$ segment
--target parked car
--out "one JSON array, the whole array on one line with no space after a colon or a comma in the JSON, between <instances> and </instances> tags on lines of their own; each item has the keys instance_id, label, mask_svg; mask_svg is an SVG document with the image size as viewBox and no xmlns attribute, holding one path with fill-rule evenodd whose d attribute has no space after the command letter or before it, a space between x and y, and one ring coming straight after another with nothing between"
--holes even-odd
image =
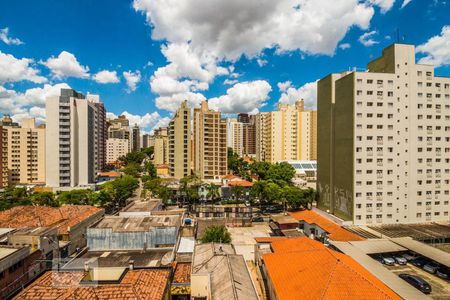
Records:
<instances>
[{"instance_id":1,"label":"parked car","mask_svg":"<svg viewBox=\"0 0 450 300\"><path fill-rule=\"evenodd\" d=\"M433 262L432 262L425 264L423 267L424 270L430 273L434 274L437 270L439 267L439 265Z\"/></svg>"},{"instance_id":2,"label":"parked car","mask_svg":"<svg viewBox=\"0 0 450 300\"><path fill-rule=\"evenodd\" d=\"M400 265L405 265L407 264L407 260L403 257L398 255L393 257L397 264L398 263Z\"/></svg>"},{"instance_id":3,"label":"parked car","mask_svg":"<svg viewBox=\"0 0 450 300\"><path fill-rule=\"evenodd\" d=\"M390 266L395 265L395 261L392 257L384 256L379 256L378 261L382 263L383 264L388 265Z\"/></svg>"},{"instance_id":4,"label":"parked car","mask_svg":"<svg viewBox=\"0 0 450 300\"><path fill-rule=\"evenodd\" d=\"M441 278L444 279L449 280L450 278L450 269L446 267L441 267L436 270L436 275Z\"/></svg>"},{"instance_id":5,"label":"parked car","mask_svg":"<svg viewBox=\"0 0 450 300\"><path fill-rule=\"evenodd\" d=\"M420 277L404 273L402 273L398 276L413 286L418 289L422 292L426 294L427 294L431 293L431 289L432 291L430 284Z\"/></svg>"},{"instance_id":6,"label":"parked car","mask_svg":"<svg viewBox=\"0 0 450 300\"><path fill-rule=\"evenodd\" d=\"M281 206L274 205L270 205L270 206L263 207L262 210L263 213L281 213L283 211L283 207Z\"/></svg>"},{"instance_id":7,"label":"parked car","mask_svg":"<svg viewBox=\"0 0 450 300\"><path fill-rule=\"evenodd\" d=\"M404 258L408 261L408 262L413 260L417 258L418 257L410 253L405 253L401 256Z\"/></svg>"},{"instance_id":8,"label":"parked car","mask_svg":"<svg viewBox=\"0 0 450 300\"><path fill-rule=\"evenodd\" d=\"M264 222L264 218L261 216L255 216L252 218L252 222Z\"/></svg>"},{"instance_id":9,"label":"parked car","mask_svg":"<svg viewBox=\"0 0 450 300\"><path fill-rule=\"evenodd\" d=\"M418 257L420 258L413 259L411 262L414 266L422 268L422 267L430 262L429 260L423 257Z\"/></svg>"}]
</instances>

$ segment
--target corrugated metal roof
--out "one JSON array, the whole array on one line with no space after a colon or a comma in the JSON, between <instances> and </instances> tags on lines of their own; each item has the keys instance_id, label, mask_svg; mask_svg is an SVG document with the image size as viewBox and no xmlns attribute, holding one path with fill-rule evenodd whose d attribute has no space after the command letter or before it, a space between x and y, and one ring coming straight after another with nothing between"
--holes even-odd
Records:
<instances>
[{"instance_id":1,"label":"corrugated metal roof","mask_svg":"<svg viewBox=\"0 0 450 300\"><path fill-rule=\"evenodd\" d=\"M431 259L445 266L450 267L450 254L421 242L419 242L409 237L403 237L401 238L392 238L391 240L397 244L407 248L415 252Z\"/></svg>"},{"instance_id":2,"label":"corrugated metal roof","mask_svg":"<svg viewBox=\"0 0 450 300\"><path fill-rule=\"evenodd\" d=\"M348 242L358 248L362 251L367 254L388 253L393 252L406 251L407 249L389 240L381 239L373 239L375 240L354 241Z\"/></svg>"}]
</instances>

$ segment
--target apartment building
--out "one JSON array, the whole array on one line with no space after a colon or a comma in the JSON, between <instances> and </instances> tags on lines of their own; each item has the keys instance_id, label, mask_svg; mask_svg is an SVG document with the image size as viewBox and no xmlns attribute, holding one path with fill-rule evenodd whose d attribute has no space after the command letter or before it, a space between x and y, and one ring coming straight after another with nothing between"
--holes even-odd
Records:
<instances>
[{"instance_id":1,"label":"apartment building","mask_svg":"<svg viewBox=\"0 0 450 300\"><path fill-rule=\"evenodd\" d=\"M108 138L106 142L107 142L107 157L106 159L108 163L113 163L117 162L120 157L125 155L130 152L129 143L130 142L126 139L112 138Z\"/></svg>"},{"instance_id":2,"label":"apartment building","mask_svg":"<svg viewBox=\"0 0 450 300\"><path fill-rule=\"evenodd\" d=\"M317 112L312 110L305 110L303 100L299 100L294 105L279 104L277 111L265 113L259 113L256 118L256 123L255 128L257 132L255 139L257 151L257 155L258 160L264 160L273 163L288 160L315 160L317 156Z\"/></svg>"},{"instance_id":3,"label":"apartment building","mask_svg":"<svg viewBox=\"0 0 450 300\"><path fill-rule=\"evenodd\" d=\"M21 126L7 126L3 127L7 137L7 157L8 179L8 185L16 185L20 184L24 185L31 184L44 184L46 180L45 169L45 126L36 126L35 119L31 118L32 119L23 119Z\"/></svg>"},{"instance_id":4,"label":"apartment building","mask_svg":"<svg viewBox=\"0 0 450 300\"><path fill-rule=\"evenodd\" d=\"M5 127L1 125L0 126L0 189L4 188L8 186L8 147L7 132Z\"/></svg>"},{"instance_id":5,"label":"apartment building","mask_svg":"<svg viewBox=\"0 0 450 300\"><path fill-rule=\"evenodd\" d=\"M339 74L330 74L319 81L318 88L319 131L318 176L319 207L356 224L379 224L412 223L430 221L448 221L450 206L450 78L434 76L434 66L416 64L414 45L394 44L383 50L382 56L368 63L367 72L347 72Z\"/></svg>"},{"instance_id":6,"label":"apartment building","mask_svg":"<svg viewBox=\"0 0 450 300\"><path fill-rule=\"evenodd\" d=\"M132 127L131 132L131 151L140 151L141 147L141 146L140 139L141 141L140 133L140 129L138 125L136 124Z\"/></svg>"},{"instance_id":7,"label":"apartment building","mask_svg":"<svg viewBox=\"0 0 450 300\"><path fill-rule=\"evenodd\" d=\"M256 152L256 135L255 120L255 116L250 116L247 114L242 113L238 115L238 119L232 118L227 119L227 147L232 148L234 152L241 156L247 155L250 156L255 156Z\"/></svg>"},{"instance_id":8,"label":"apartment building","mask_svg":"<svg viewBox=\"0 0 450 300\"><path fill-rule=\"evenodd\" d=\"M161 127L163 128L156 129L153 136L154 142L154 150L153 163L157 166L162 165L166 165L168 164L169 156L169 147L168 128L166 127Z\"/></svg>"},{"instance_id":9,"label":"apartment building","mask_svg":"<svg viewBox=\"0 0 450 300\"><path fill-rule=\"evenodd\" d=\"M221 112L210 110L206 101L202 101L200 108L194 108L194 171L201 179L212 180L218 179L222 176L227 174L227 136L226 121L221 119Z\"/></svg>"},{"instance_id":10,"label":"apartment building","mask_svg":"<svg viewBox=\"0 0 450 300\"><path fill-rule=\"evenodd\" d=\"M169 151L168 155L169 173L170 176L178 179L191 175L191 158L192 154L191 139L191 111L187 104L187 101L184 101L174 115L169 124L168 131Z\"/></svg>"},{"instance_id":11,"label":"apartment building","mask_svg":"<svg viewBox=\"0 0 450 300\"><path fill-rule=\"evenodd\" d=\"M46 132L46 178L48 186L58 188L66 188L82 186L87 186L95 182L97 173L103 168L102 162L106 160L106 119L104 107L97 95L88 95L86 96L71 89L61 89L61 95L46 98L46 113L47 117Z\"/></svg>"}]
</instances>

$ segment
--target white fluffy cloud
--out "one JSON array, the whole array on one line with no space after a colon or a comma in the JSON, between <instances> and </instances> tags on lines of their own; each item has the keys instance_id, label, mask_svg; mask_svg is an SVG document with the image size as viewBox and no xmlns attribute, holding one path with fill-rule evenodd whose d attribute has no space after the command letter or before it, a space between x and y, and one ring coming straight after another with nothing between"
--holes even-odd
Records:
<instances>
[{"instance_id":1,"label":"white fluffy cloud","mask_svg":"<svg viewBox=\"0 0 450 300\"><path fill-rule=\"evenodd\" d=\"M351 48L351 45L348 43L343 43L339 45L339 48L343 50Z\"/></svg>"},{"instance_id":2,"label":"white fluffy cloud","mask_svg":"<svg viewBox=\"0 0 450 300\"><path fill-rule=\"evenodd\" d=\"M57 79L61 79L66 77L89 78L89 66L82 66L78 61L74 54L66 51L62 51L57 57L51 57L47 59L47 61L41 63L46 66L52 71L53 77Z\"/></svg>"},{"instance_id":3,"label":"white fluffy cloud","mask_svg":"<svg viewBox=\"0 0 450 300\"><path fill-rule=\"evenodd\" d=\"M403 8L409 4L412 0L404 0L401 6L401 8Z\"/></svg>"},{"instance_id":4,"label":"white fluffy cloud","mask_svg":"<svg viewBox=\"0 0 450 300\"><path fill-rule=\"evenodd\" d=\"M123 115L130 121L130 125L134 126L136 123L140 127L143 133L151 133L155 129L160 127L164 127L168 125L171 119L167 117L161 117L158 112L148 113L144 115L138 115L132 114L126 111L125 111L120 114ZM116 114L109 112L107 114L107 118L112 119L117 118Z\"/></svg>"},{"instance_id":5,"label":"white fluffy cloud","mask_svg":"<svg viewBox=\"0 0 450 300\"><path fill-rule=\"evenodd\" d=\"M269 94L272 89L269 83L263 80L257 80L255 81L243 82L235 84L234 86L228 89L226 94L219 97L209 99L208 102L210 108L221 111L222 113L229 114L256 112L263 106L264 106L269 98Z\"/></svg>"},{"instance_id":6,"label":"white fluffy cloud","mask_svg":"<svg viewBox=\"0 0 450 300\"><path fill-rule=\"evenodd\" d=\"M205 96L199 93L189 92L183 93L178 93L170 95L157 97L155 103L157 108L162 109L173 112L177 110L180 106L183 101L186 100L188 101L188 104L190 108L198 107L200 103L204 100L206 100Z\"/></svg>"},{"instance_id":7,"label":"white fluffy cloud","mask_svg":"<svg viewBox=\"0 0 450 300\"><path fill-rule=\"evenodd\" d=\"M277 1L269 0L231 0L227 1L217 0L204 1L200 0L189 0L181 2L177 0L135 0L133 5L135 9L146 14L147 21L153 25L152 38L158 40L166 40L172 43L188 43L194 53L202 55L209 54L222 60L236 60L243 54L249 57L257 56L263 49L276 47L280 52L298 50L309 53L332 55L337 44L343 37L351 26L358 26L366 30L374 13L373 9L369 3L362 3L356 0L281 0Z\"/></svg>"},{"instance_id":8,"label":"white fluffy cloud","mask_svg":"<svg viewBox=\"0 0 450 300\"><path fill-rule=\"evenodd\" d=\"M285 82L281 82L277 83L277 85L279 89L281 92L285 92L290 86L291 88L292 83L291 81L287 81Z\"/></svg>"},{"instance_id":9,"label":"white fluffy cloud","mask_svg":"<svg viewBox=\"0 0 450 300\"><path fill-rule=\"evenodd\" d=\"M374 30L374 31L367 32L361 35L358 40L359 40L360 43L367 47L369 47L373 45L380 43L372 38L377 34L377 31Z\"/></svg>"},{"instance_id":10,"label":"white fluffy cloud","mask_svg":"<svg viewBox=\"0 0 450 300\"><path fill-rule=\"evenodd\" d=\"M419 62L421 64L431 64L436 66L449 65L450 63L450 26L444 26L441 31L442 34L431 37L427 42L416 47L416 51L419 53L424 53L426 56L420 59Z\"/></svg>"},{"instance_id":11,"label":"white fluffy cloud","mask_svg":"<svg viewBox=\"0 0 450 300\"><path fill-rule=\"evenodd\" d=\"M4 114L11 114L15 120L19 121L26 117L34 117L41 122L45 121L45 101L46 97L59 95L61 88L71 88L65 83L60 83L55 85L45 84L43 87L27 89L24 93L19 93L13 90L9 90L0 85L0 111Z\"/></svg>"},{"instance_id":12,"label":"white fluffy cloud","mask_svg":"<svg viewBox=\"0 0 450 300\"><path fill-rule=\"evenodd\" d=\"M123 75L126 81L127 87L128 85L129 92L132 92L136 90L137 84L140 82L141 78L141 74L138 70L134 72L130 71L127 71L123 72Z\"/></svg>"},{"instance_id":13,"label":"white fluffy cloud","mask_svg":"<svg viewBox=\"0 0 450 300\"><path fill-rule=\"evenodd\" d=\"M36 83L42 83L48 80L44 77L39 75L39 70L33 67L33 59L26 58L16 59L13 55L4 53L0 51L0 83L11 82L15 82L27 80Z\"/></svg>"},{"instance_id":14,"label":"white fluffy cloud","mask_svg":"<svg viewBox=\"0 0 450 300\"><path fill-rule=\"evenodd\" d=\"M7 44L8 45L19 45L24 44L21 40L17 38L13 38L9 36L9 28L7 27L0 30L0 40Z\"/></svg>"},{"instance_id":15,"label":"white fluffy cloud","mask_svg":"<svg viewBox=\"0 0 450 300\"><path fill-rule=\"evenodd\" d=\"M95 74L92 78L97 82L103 84L112 83L116 83L120 82L120 81L117 75L117 72L115 71L102 70Z\"/></svg>"},{"instance_id":16,"label":"white fluffy cloud","mask_svg":"<svg viewBox=\"0 0 450 300\"><path fill-rule=\"evenodd\" d=\"M305 107L309 109L316 109L317 105L317 81L311 82L305 84L297 89L289 85L287 89L282 90L279 83L278 87L282 93L279 100L279 103L288 104L292 104L301 99L305 100Z\"/></svg>"},{"instance_id":17,"label":"white fluffy cloud","mask_svg":"<svg viewBox=\"0 0 450 300\"><path fill-rule=\"evenodd\" d=\"M386 13L388 11L393 7L395 0L369 0L369 3L379 6L382 13ZM405 1L409 1L411 0L407 0Z\"/></svg>"}]
</instances>

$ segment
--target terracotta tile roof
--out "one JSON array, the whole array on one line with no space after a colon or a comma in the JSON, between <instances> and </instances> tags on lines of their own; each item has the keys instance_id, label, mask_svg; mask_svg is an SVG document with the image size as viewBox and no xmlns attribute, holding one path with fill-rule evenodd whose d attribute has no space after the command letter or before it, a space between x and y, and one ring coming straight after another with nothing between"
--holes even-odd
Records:
<instances>
[{"instance_id":1,"label":"terracotta tile roof","mask_svg":"<svg viewBox=\"0 0 450 300\"><path fill-rule=\"evenodd\" d=\"M170 269L136 269L132 271L127 271L120 283L111 283L85 286L80 282L84 275L84 272L80 271L57 272L49 271L44 274L29 286L17 295L14 299L32 300L47 299L57 299L61 300L66 299L129 299L162 299L170 276Z\"/></svg>"},{"instance_id":2,"label":"terracotta tile roof","mask_svg":"<svg viewBox=\"0 0 450 300\"><path fill-rule=\"evenodd\" d=\"M272 243L275 253L263 254L264 263L278 299L337 299L355 300L368 299L402 299L379 280L350 257L327 248L320 243L306 238L300 238L279 240ZM295 251L292 247L296 247Z\"/></svg>"},{"instance_id":3,"label":"terracotta tile roof","mask_svg":"<svg viewBox=\"0 0 450 300\"><path fill-rule=\"evenodd\" d=\"M229 174L222 176L222 179L240 179L240 177L232 174Z\"/></svg>"},{"instance_id":4,"label":"terracotta tile roof","mask_svg":"<svg viewBox=\"0 0 450 300\"><path fill-rule=\"evenodd\" d=\"M228 184L230 186L236 186L249 187L253 186L253 183L252 182L244 181L229 181Z\"/></svg>"},{"instance_id":5,"label":"terracotta tile roof","mask_svg":"<svg viewBox=\"0 0 450 300\"><path fill-rule=\"evenodd\" d=\"M119 172L111 171L109 172L103 172L99 173L99 176L104 177L120 177L121 175L121 173Z\"/></svg>"},{"instance_id":6,"label":"terracotta tile roof","mask_svg":"<svg viewBox=\"0 0 450 300\"><path fill-rule=\"evenodd\" d=\"M58 227L58 234L67 234L69 228L74 226L84 220L97 213L102 211L103 209L87 205L65 205L58 208L43 206L19 206L0 212L0 227L11 228L43 227Z\"/></svg>"},{"instance_id":7,"label":"terracotta tile roof","mask_svg":"<svg viewBox=\"0 0 450 300\"><path fill-rule=\"evenodd\" d=\"M191 269L191 263L177 263L175 267L175 270L173 280L172 282L175 283L190 283Z\"/></svg>"},{"instance_id":8,"label":"terracotta tile roof","mask_svg":"<svg viewBox=\"0 0 450 300\"><path fill-rule=\"evenodd\" d=\"M310 224L316 224L329 233L328 237L332 240L337 241L354 241L363 240L365 239L357 235L346 230L339 225L326 218L315 212L310 210L302 210L304 211L293 212L289 212L290 215L297 220L302 220Z\"/></svg>"},{"instance_id":9,"label":"terracotta tile roof","mask_svg":"<svg viewBox=\"0 0 450 300\"><path fill-rule=\"evenodd\" d=\"M274 236L272 237L256 237L255 240L258 243L271 243L278 240L283 240L288 238L284 236Z\"/></svg>"}]
</instances>

